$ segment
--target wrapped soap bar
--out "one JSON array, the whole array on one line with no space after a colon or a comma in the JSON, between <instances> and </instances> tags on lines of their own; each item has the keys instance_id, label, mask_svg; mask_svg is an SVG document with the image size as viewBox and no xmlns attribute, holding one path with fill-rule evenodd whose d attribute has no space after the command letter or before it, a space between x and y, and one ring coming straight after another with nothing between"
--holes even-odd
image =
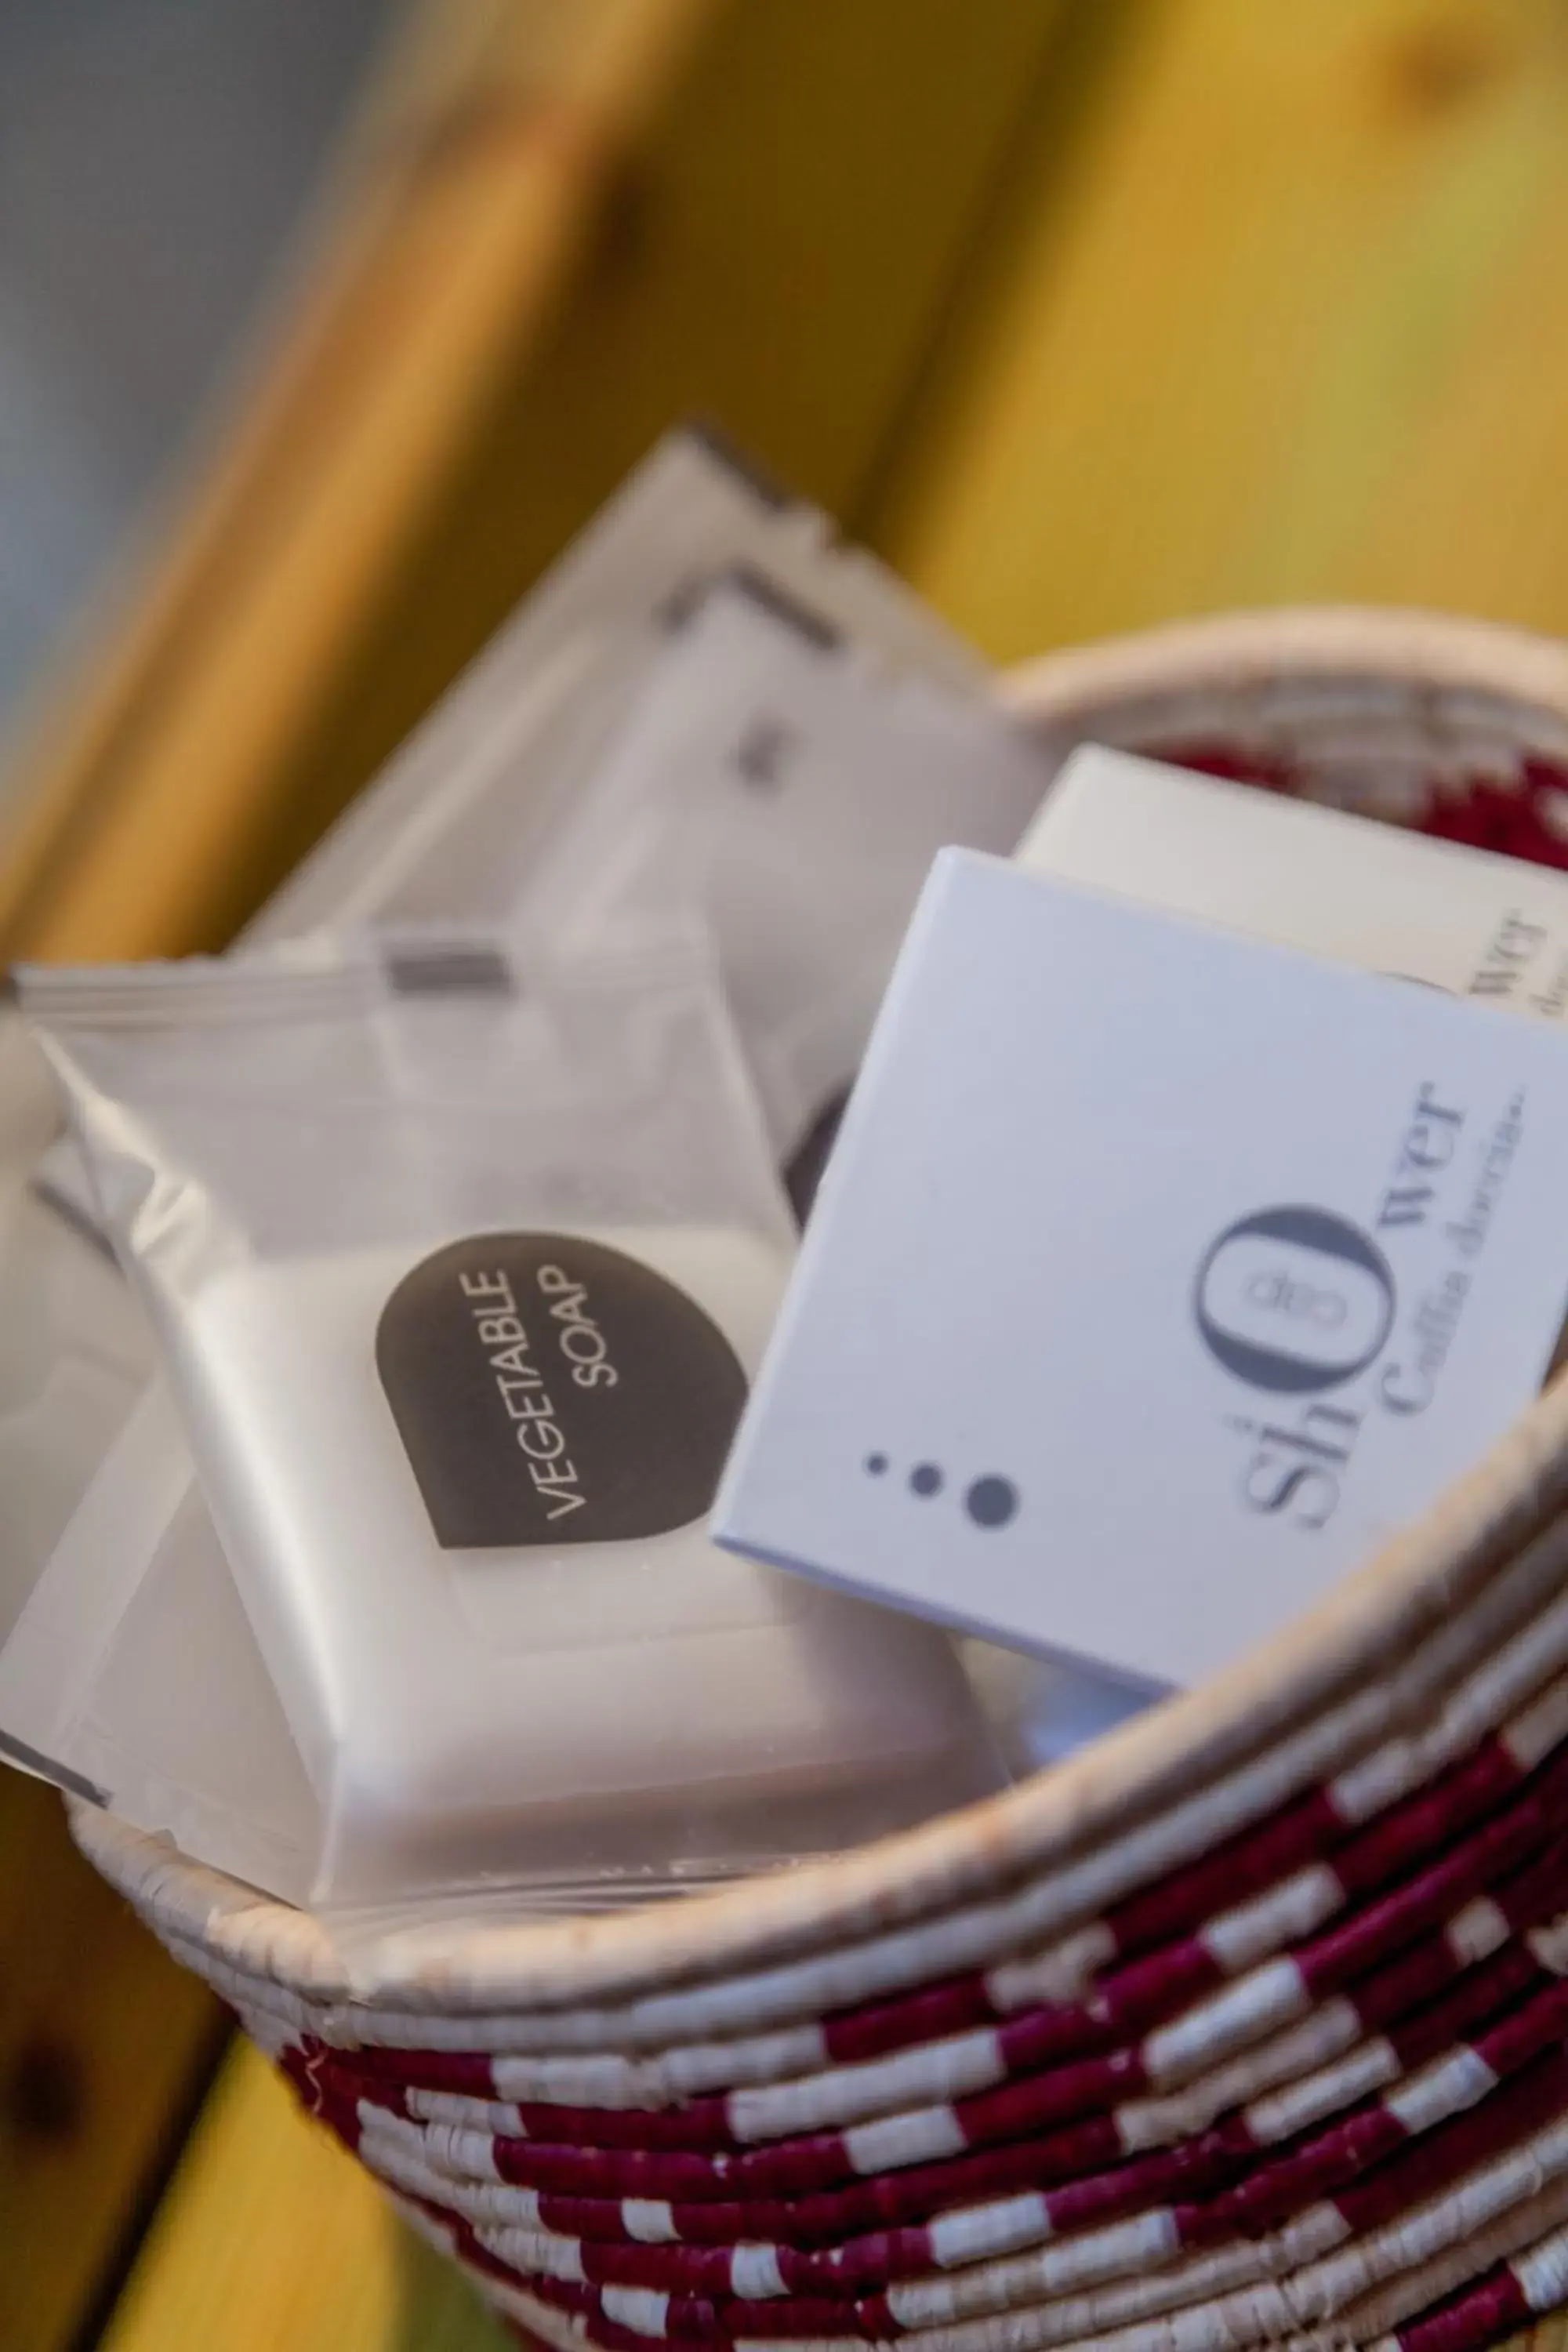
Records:
<instances>
[{"instance_id":1,"label":"wrapped soap bar","mask_svg":"<svg viewBox=\"0 0 1568 2352\"><path fill-rule=\"evenodd\" d=\"M606 938L655 939L672 928L711 932L739 1032L781 1160L790 1160L852 1082L911 912L934 856L952 842L1010 853L1049 782L1038 748L988 700L914 670L899 670L745 574L714 582L690 601L599 760L579 782L570 817L540 842L510 920L521 932L586 951Z\"/></svg>"},{"instance_id":2,"label":"wrapped soap bar","mask_svg":"<svg viewBox=\"0 0 1568 2352\"><path fill-rule=\"evenodd\" d=\"M25 974L24 1001L65 1086L104 1215L151 1313L215 1525L313 1798L313 1822L297 1874L274 1864L275 1890L328 1906L504 1888L524 1900L649 1891L857 1841L981 1791L998 1771L983 1722L949 1647L928 1629L718 1553L703 1521L792 1258L790 1224L710 968L686 954L519 964L482 941L420 938L191 965Z\"/></svg>"},{"instance_id":3,"label":"wrapped soap bar","mask_svg":"<svg viewBox=\"0 0 1568 2352\"><path fill-rule=\"evenodd\" d=\"M142 1318L111 1258L17 1182L0 1191L0 1281L4 1286L6 1313L0 1324L0 1495L4 1495L4 1528L0 1538L0 1638L31 1588L102 1454L129 1414L153 1360Z\"/></svg>"},{"instance_id":4,"label":"wrapped soap bar","mask_svg":"<svg viewBox=\"0 0 1568 2352\"><path fill-rule=\"evenodd\" d=\"M766 493L700 436L679 433L661 445L560 562L252 927L258 942L346 921L482 922L515 937L587 951L691 929L717 938L724 982L781 1160L789 1164L848 1087L921 882L937 849L952 842L1009 853L1037 807L1051 769L1029 734L992 702L981 662L873 558L835 544L826 519L807 506Z\"/></svg>"},{"instance_id":5,"label":"wrapped soap bar","mask_svg":"<svg viewBox=\"0 0 1568 2352\"><path fill-rule=\"evenodd\" d=\"M1568 1021L1568 876L1498 853L1421 835L1350 810L1211 778L1131 753L1087 744L1075 751L1016 855L1023 868L1357 968L1405 978L1500 1010L1559 1023Z\"/></svg>"},{"instance_id":6,"label":"wrapped soap bar","mask_svg":"<svg viewBox=\"0 0 1568 2352\"><path fill-rule=\"evenodd\" d=\"M609 743L668 645L669 625L714 578L739 570L826 636L868 648L893 672L923 675L972 699L984 694L987 675L978 656L885 567L863 551L841 545L826 515L762 479L710 433L689 426L667 434L568 549L256 919L247 937L263 943L345 921L505 920L542 841L571 816L581 782Z\"/></svg>"}]
</instances>

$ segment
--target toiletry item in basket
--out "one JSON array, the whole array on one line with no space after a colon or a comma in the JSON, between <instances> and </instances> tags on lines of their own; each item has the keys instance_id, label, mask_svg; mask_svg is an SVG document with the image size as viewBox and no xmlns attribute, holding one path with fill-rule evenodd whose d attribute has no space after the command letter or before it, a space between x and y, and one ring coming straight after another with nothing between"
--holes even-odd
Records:
<instances>
[{"instance_id":1,"label":"toiletry item in basket","mask_svg":"<svg viewBox=\"0 0 1568 2352\"><path fill-rule=\"evenodd\" d=\"M1568 1022L1568 876L1505 856L1418 835L1335 808L1226 782L1127 753L1085 746L1070 758L1016 856L1024 867L1364 969L1421 982L1497 1009Z\"/></svg>"},{"instance_id":2,"label":"toiletry item in basket","mask_svg":"<svg viewBox=\"0 0 1568 2352\"><path fill-rule=\"evenodd\" d=\"M715 1532L740 1551L1157 1687L1196 1680L1284 1624L1424 1508L1509 1426L1542 1379L1568 1299L1560 1181L1568 1158L1568 1041L1542 1024L1503 1023L1438 991L1363 974L1057 883L993 859L952 850L939 859L905 946L714 1511Z\"/></svg>"},{"instance_id":3,"label":"toiletry item in basket","mask_svg":"<svg viewBox=\"0 0 1568 2352\"><path fill-rule=\"evenodd\" d=\"M819 1119L851 1083L913 906L934 854L950 842L1009 852L1037 807L1050 772L1030 737L989 701L914 670L897 671L752 577L718 580L691 600L597 761L581 779L570 819L541 844L512 919L523 933L588 952L607 938L650 939L684 928L712 933L731 1007L781 1162L797 1160Z\"/></svg>"},{"instance_id":4,"label":"toiletry item in basket","mask_svg":"<svg viewBox=\"0 0 1568 2352\"><path fill-rule=\"evenodd\" d=\"M791 1259L790 1224L710 965L681 954L521 964L483 941L416 938L190 965L24 974L24 1001L64 1082L104 1213L149 1309L216 1527L312 1796L304 1847L262 1856L261 1883L319 1905L374 1905L503 1886L521 1900L623 1898L869 1836L992 1785L998 1768L950 1648L928 1630L725 1558L708 1542L702 1522Z\"/></svg>"},{"instance_id":5,"label":"toiletry item in basket","mask_svg":"<svg viewBox=\"0 0 1568 2352\"><path fill-rule=\"evenodd\" d=\"M710 927L782 1163L792 1162L820 1115L849 1083L930 858L947 842L1010 852L1038 805L1051 770L1028 733L991 701L984 666L892 575L863 552L837 545L826 519L804 504L770 496L699 436L681 433L662 443L543 581L251 928L256 942L350 921L473 923L598 954L611 942Z\"/></svg>"},{"instance_id":6,"label":"toiletry item in basket","mask_svg":"<svg viewBox=\"0 0 1568 2352\"><path fill-rule=\"evenodd\" d=\"M570 816L581 785L668 646L669 624L712 579L738 570L821 634L858 645L894 673L914 672L974 701L986 694L985 667L895 575L861 550L841 545L825 514L765 485L711 436L690 427L667 435L563 555L251 925L247 939L258 945L346 922L508 921L541 841Z\"/></svg>"}]
</instances>

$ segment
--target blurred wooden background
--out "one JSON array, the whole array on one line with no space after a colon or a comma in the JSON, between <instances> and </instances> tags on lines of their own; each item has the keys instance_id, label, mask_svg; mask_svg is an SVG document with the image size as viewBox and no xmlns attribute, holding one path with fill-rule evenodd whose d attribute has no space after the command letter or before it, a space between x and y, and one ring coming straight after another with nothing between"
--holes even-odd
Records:
<instances>
[{"instance_id":1,"label":"blurred wooden background","mask_svg":"<svg viewBox=\"0 0 1568 2352\"><path fill-rule=\"evenodd\" d=\"M221 945L665 424L701 412L878 547L997 660L1179 614L1247 603L1348 598L1436 604L1568 633L1568 9L1552 0L425 0L365 103L314 230L258 334L251 368L10 746L23 818L0 852L0 953L112 957ZM353 2166L296 2116L259 2059L232 2053L209 2095L218 2021L69 1854L46 1793L0 1779L0 2342L7 2352L472 2352L500 2341L454 2280L395 2231Z\"/></svg>"}]
</instances>

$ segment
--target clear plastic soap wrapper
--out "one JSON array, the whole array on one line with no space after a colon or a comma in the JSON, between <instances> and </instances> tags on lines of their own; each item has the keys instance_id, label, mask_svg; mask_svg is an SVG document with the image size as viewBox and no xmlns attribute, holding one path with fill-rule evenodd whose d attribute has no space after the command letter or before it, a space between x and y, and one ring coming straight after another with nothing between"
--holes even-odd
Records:
<instances>
[{"instance_id":1,"label":"clear plastic soap wrapper","mask_svg":"<svg viewBox=\"0 0 1568 2352\"><path fill-rule=\"evenodd\" d=\"M424 936L340 950L303 949L224 962L24 976L24 1002L65 1085L103 1213L150 1311L212 1517L188 1521L121 1605L153 1621L145 1655L182 1672L155 1634L176 1586L221 1582L225 1554L299 1767L252 1851L258 1884L329 1908L509 1889L522 1901L622 1899L858 1842L984 1791L999 1767L952 1649L930 1629L720 1554L703 1529L722 1459L790 1265L792 1228L714 980L703 959L672 951L559 963ZM211 1805L160 1825L215 1860ZM153 1430L168 1461L171 1529L181 1501L176 1447ZM107 1800L123 1689L100 1755ZM149 1475L145 1428L132 1468Z\"/></svg>"},{"instance_id":2,"label":"clear plastic soap wrapper","mask_svg":"<svg viewBox=\"0 0 1568 2352\"><path fill-rule=\"evenodd\" d=\"M191 1856L291 1899L306 1900L315 1875L322 1816L192 1468L183 1429L166 1384L156 1377L142 1393L88 1485L56 1549L0 1644L0 1754L145 1831L168 1835Z\"/></svg>"},{"instance_id":3,"label":"clear plastic soap wrapper","mask_svg":"<svg viewBox=\"0 0 1568 2352\"><path fill-rule=\"evenodd\" d=\"M984 698L914 669L894 670L876 650L847 638L752 576L707 583L671 625L593 760L579 772L570 809L539 835L506 907L492 909L518 933L585 951L612 938L633 943L684 930L713 937L734 1018L781 1161L789 1162L853 1078L916 898L936 852L952 842L1008 852L1037 810L1050 777L1034 743Z\"/></svg>"},{"instance_id":4,"label":"clear plastic soap wrapper","mask_svg":"<svg viewBox=\"0 0 1568 2352\"><path fill-rule=\"evenodd\" d=\"M251 925L248 940L262 944L345 921L507 920L541 844L569 821L581 786L668 646L670 621L714 578L738 570L829 640L843 638L870 650L892 672L914 671L978 698L987 687L982 662L896 575L863 551L840 543L826 515L760 479L710 434L688 427L667 435L565 551Z\"/></svg>"},{"instance_id":5,"label":"clear plastic soap wrapper","mask_svg":"<svg viewBox=\"0 0 1568 2352\"><path fill-rule=\"evenodd\" d=\"M724 982L781 1160L789 1161L850 1082L909 916L933 855L951 842L1010 853L1049 783L1049 768L1030 736L990 700L984 666L894 576L865 553L836 544L827 520L808 506L767 494L699 436L678 433L660 445L542 583L251 929L257 942L346 920L446 923L459 918L585 950L705 927L718 938Z\"/></svg>"},{"instance_id":6,"label":"clear plastic soap wrapper","mask_svg":"<svg viewBox=\"0 0 1568 2352\"><path fill-rule=\"evenodd\" d=\"M142 1317L107 1251L31 1193L28 1166L59 1116L54 1082L16 1013L0 1013L0 1643L14 1624L99 1460L130 1412L152 1359Z\"/></svg>"}]
</instances>

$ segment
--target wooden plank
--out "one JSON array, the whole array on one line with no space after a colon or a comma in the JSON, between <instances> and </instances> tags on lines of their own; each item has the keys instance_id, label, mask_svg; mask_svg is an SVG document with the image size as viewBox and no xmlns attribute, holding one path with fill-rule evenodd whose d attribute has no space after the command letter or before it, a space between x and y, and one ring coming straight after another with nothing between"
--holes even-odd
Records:
<instances>
[{"instance_id":1,"label":"wooden plank","mask_svg":"<svg viewBox=\"0 0 1568 2352\"><path fill-rule=\"evenodd\" d=\"M1552 488L1568 472L1568 31L1556 0L1314 0L1310 7L1258 7L1253 0L1163 0L1143 11L1066 172L1055 127L1042 127L985 273L930 378L873 536L952 617L1001 658L1184 613L1251 603L1343 597L1424 603L1568 629L1568 545Z\"/></svg>"},{"instance_id":2,"label":"wooden plank","mask_svg":"<svg viewBox=\"0 0 1568 2352\"><path fill-rule=\"evenodd\" d=\"M353 150L342 193L320 226L296 301L190 500L190 516L148 578L129 582L118 640L86 660L85 692L59 688L18 755L27 815L0 878L0 927L47 950L56 940L42 912L64 888L68 952L143 952L224 859L237 814L253 822L281 744L343 656L493 389L499 353L548 310L571 269L594 203L639 106L658 101L664 59L704 15L709 0L429 0Z\"/></svg>"},{"instance_id":3,"label":"wooden plank","mask_svg":"<svg viewBox=\"0 0 1568 2352\"><path fill-rule=\"evenodd\" d=\"M101 2346L106 2352L500 2352L511 2339L486 2315L455 2267L398 2224L364 2171L324 2131L303 2116L275 2071L248 2044L237 2046L189 2148Z\"/></svg>"},{"instance_id":4,"label":"wooden plank","mask_svg":"<svg viewBox=\"0 0 1568 2352\"><path fill-rule=\"evenodd\" d=\"M57 694L18 759L32 813L0 877L0 940L6 953L115 956L214 945L362 781L659 429L685 412L709 409L805 490L846 503L879 457L1037 75L1046 70L1060 0L431 0L432 21L464 27L458 64L405 76L417 137L374 138L231 455L221 457L163 575L113 650Z\"/></svg>"},{"instance_id":5,"label":"wooden plank","mask_svg":"<svg viewBox=\"0 0 1568 2352\"><path fill-rule=\"evenodd\" d=\"M217 2007L194 1979L178 1970L69 1844L58 1797L40 1784L0 1766L0 2339L6 2352L60 2352L73 2342L117 2263L140 2202L168 2155L167 2142L210 2063L222 2026Z\"/></svg>"}]
</instances>

